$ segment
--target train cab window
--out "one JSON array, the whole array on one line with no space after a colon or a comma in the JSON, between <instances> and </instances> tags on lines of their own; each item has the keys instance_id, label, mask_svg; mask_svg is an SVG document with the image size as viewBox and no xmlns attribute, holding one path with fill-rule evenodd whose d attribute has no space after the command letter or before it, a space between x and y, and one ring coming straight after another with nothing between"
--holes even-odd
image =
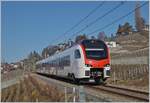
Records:
<instances>
[{"instance_id":1,"label":"train cab window","mask_svg":"<svg viewBox=\"0 0 150 103\"><path fill-rule=\"evenodd\" d=\"M77 49L76 51L75 49L74 56L76 59L81 58L81 55L79 50Z\"/></svg>"}]
</instances>

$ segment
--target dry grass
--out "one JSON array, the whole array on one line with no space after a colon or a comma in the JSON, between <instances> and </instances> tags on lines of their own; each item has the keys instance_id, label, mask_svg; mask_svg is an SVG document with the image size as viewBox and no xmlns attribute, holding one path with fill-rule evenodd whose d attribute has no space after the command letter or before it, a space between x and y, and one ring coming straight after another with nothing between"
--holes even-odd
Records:
<instances>
[{"instance_id":1,"label":"dry grass","mask_svg":"<svg viewBox=\"0 0 150 103\"><path fill-rule=\"evenodd\" d=\"M140 65L142 64L134 64L132 65L111 65L112 68L111 73L111 79L110 77L107 81L107 83L112 84L124 86L131 87L133 88L147 90L148 92L149 88L148 90L149 86L149 66L144 64Z\"/></svg>"},{"instance_id":2,"label":"dry grass","mask_svg":"<svg viewBox=\"0 0 150 103\"><path fill-rule=\"evenodd\" d=\"M26 77L22 80L20 80L20 83L14 85L4 89L2 89L1 100L3 102L35 102L37 101L41 102L45 102L49 101L50 102L63 102L64 100L64 93L59 90L56 87L48 85L38 81L34 78L30 76L27 76L29 77Z\"/></svg>"},{"instance_id":3,"label":"dry grass","mask_svg":"<svg viewBox=\"0 0 150 103\"><path fill-rule=\"evenodd\" d=\"M111 84L119 86L122 86L128 88L129 88L133 89L131 88L139 90L149 91L149 74L145 73L145 76L141 77L140 79L128 80L119 80L114 82L113 79L114 78L109 78L109 80L107 81L110 85Z\"/></svg>"},{"instance_id":4,"label":"dry grass","mask_svg":"<svg viewBox=\"0 0 150 103\"><path fill-rule=\"evenodd\" d=\"M23 72L23 70L19 69L15 69L17 70L13 70L6 73L2 73L1 76L1 82L4 82L12 79L13 78L17 78L22 76Z\"/></svg>"}]
</instances>

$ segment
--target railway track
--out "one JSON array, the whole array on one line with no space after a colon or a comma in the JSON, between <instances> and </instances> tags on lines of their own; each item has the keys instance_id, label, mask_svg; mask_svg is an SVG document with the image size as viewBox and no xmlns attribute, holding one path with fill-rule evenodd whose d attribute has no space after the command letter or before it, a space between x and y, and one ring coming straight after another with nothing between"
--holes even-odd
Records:
<instances>
[{"instance_id":1,"label":"railway track","mask_svg":"<svg viewBox=\"0 0 150 103\"><path fill-rule=\"evenodd\" d=\"M84 87L88 89L92 89L98 91L105 91L109 93L107 94L111 93L120 95L128 98L133 99L140 101L147 101L148 103L149 99L149 93L145 91L134 90L132 89L125 88L109 85L98 85L87 83L82 83L79 85L84 85ZM69 83L68 82L72 84L72 83L70 80L62 78L53 77L51 78L58 80L65 82ZM40 74L40 75L45 76L47 75ZM51 77L51 76L48 75L48 77ZM75 86L76 84L73 83Z\"/></svg>"},{"instance_id":2,"label":"railway track","mask_svg":"<svg viewBox=\"0 0 150 103\"><path fill-rule=\"evenodd\" d=\"M142 101L147 101L148 103L149 99L149 93L144 91L139 91L125 88L113 86L107 85L103 85L105 86L86 86L86 87L99 91L103 90L104 91L115 94L120 94L118 95L124 96L135 99Z\"/></svg>"}]
</instances>

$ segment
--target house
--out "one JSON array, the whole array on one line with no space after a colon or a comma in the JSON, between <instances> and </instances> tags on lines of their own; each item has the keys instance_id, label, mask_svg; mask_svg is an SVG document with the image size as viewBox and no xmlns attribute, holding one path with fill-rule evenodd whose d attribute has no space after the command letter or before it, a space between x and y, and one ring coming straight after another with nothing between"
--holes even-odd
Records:
<instances>
[{"instance_id":1,"label":"house","mask_svg":"<svg viewBox=\"0 0 150 103\"><path fill-rule=\"evenodd\" d=\"M114 41L109 41L105 42L109 48L117 47L117 43Z\"/></svg>"},{"instance_id":2,"label":"house","mask_svg":"<svg viewBox=\"0 0 150 103\"><path fill-rule=\"evenodd\" d=\"M143 29L143 30L148 31L149 31L149 26L150 25L146 24Z\"/></svg>"}]
</instances>

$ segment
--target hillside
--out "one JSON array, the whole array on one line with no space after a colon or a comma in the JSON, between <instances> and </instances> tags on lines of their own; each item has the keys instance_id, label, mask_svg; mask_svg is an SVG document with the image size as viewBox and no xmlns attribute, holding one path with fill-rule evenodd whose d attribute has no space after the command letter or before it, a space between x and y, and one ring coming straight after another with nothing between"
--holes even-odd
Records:
<instances>
[{"instance_id":1,"label":"hillside","mask_svg":"<svg viewBox=\"0 0 150 103\"><path fill-rule=\"evenodd\" d=\"M124 36L120 36L115 39L115 41L119 43L121 45L122 49L126 50L131 51L137 50L145 48L149 46L148 44L149 42L149 38L148 38L144 35L140 33L135 33L128 35Z\"/></svg>"},{"instance_id":2,"label":"hillside","mask_svg":"<svg viewBox=\"0 0 150 103\"><path fill-rule=\"evenodd\" d=\"M144 76L148 76L149 72L149 51L149 43L148 34L142 35L144 34L138 33L133 33L133 34L122 36L117 37L116 36L115 41L120 45L114 48L110 48L111 60L112 74L109 83L114 84L126 86L133 87L133 88L137 87L136 85L139 85L139 87L141 89L147 88L148 91L148 78ZM138 84L141 84L144 83L144 85L140 85Z\"/></svg>"}]
</instances>

